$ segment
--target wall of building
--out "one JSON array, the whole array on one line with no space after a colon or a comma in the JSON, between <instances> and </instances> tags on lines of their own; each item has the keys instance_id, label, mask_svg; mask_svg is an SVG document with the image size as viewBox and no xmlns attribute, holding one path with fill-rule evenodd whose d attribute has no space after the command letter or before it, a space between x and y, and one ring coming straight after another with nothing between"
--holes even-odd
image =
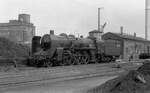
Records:
<instances>
[{"instance_id":1,"label":"wall of building","mask_svg":"<svg viewBox=\"0 0 150 93\"><path fill-rule=\"evenodd\" d=\"M129 59L132 55L133 59L137 60L135 59L139 59L139 56L140 54L145 52L146 50L146 46L144 42L137 41L131 40L124 40L123 43L124 41L123 55L123 59L129 60Z\"/></svg>"},{"instance_id":2,"label":"wall of building","mask_svg":"<svg viewBox=\"0 0 150 93\"><path fill-rule=\"evenodd\" d=\"M12 26L6 26L4 27L0 26L0 36L3 37L4 37L16 42L30 42L32 38L35 34L34 35L35 31L35 27L34 26L30 26L29 24L29 26L25 25L20 25L14 26L16 25Z\"/></svg>"},{"instance_id":3,"label":"wall of building","mask_svg":"<svg viewBox=\"0 0 150 93\"><path fill-rule=\"evenodd\" d=\"M26 14L20 14L18 18L18 20L10 20L9 23L0 23L0 37L4 37L7 38L12 41L19 43L31 43L32 37L35 36L35 27L32 23L28 23L30 22L30 16ZM24 19L21 21L21 20L23 17Z\"/></svg>"}]
</instances>

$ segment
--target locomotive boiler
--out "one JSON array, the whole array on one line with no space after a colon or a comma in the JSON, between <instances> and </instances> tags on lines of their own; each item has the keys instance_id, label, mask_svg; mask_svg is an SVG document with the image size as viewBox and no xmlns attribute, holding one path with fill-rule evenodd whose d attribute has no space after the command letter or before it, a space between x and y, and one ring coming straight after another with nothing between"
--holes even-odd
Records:
<instances>
[{"instance_id":1,"label":"locomotive boiler","mask_svg":"<svg viewBox=\"0 0 150 93\"><path fill-rule=\"evenodd\" d=\"M116 59L120 55L119 52L113 54L114 51L112 51L113 50L118 51L119 49L114 45L115 43L111 41L107 41L107 42L93 38L77 38L71 37L64 35L57 35L51 34L47 34L41 37L37 36L33 37L32 42L32 56L29 58L28 65L44 67L53 66L72 65L86 64L93 63L98 63L106 61L112 61ZM110 54L108 51L111 50ZM108 46L109 44L109 48Z\"/></svg>"}]
</instances>

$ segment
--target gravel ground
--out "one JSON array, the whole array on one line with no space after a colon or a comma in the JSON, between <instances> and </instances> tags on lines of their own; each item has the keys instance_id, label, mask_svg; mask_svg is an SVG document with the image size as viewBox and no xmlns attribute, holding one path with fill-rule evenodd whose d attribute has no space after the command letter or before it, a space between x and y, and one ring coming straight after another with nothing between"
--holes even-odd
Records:
<instances>
[{"instance_id":1,"label":"gravel ground","mask_svg":"<svg viewBox=\"0 0 150 93\"><path fill-rule=\"evenodd\" d=\"M31 68L26 70L18 70L19 68L16 69L16 71L0 72L0 87L1 85L3 86L12 85L16 83L27 82L34 82L44 80L55 79L59 78L60 79L73 79L78 77L79 78L92 76L96 75L100 75L103 76L107 74L112 74L112 72L116 74L129 71L131 69L135 69L140 65L137 65L133 64L129 66L127 65L121 65L120 64L121 68L117 68L113 65L115 64L92 64L90 65L71 66L56 67L46 68ZM23 68L23 67L20 68L24 69Z\"/></svg>"},{"instance_id":2,"label":"gravel ground","mask_svg":"<svg viewBox=\"0 0 150 93\"><path fill-rule=\"evenodd\" d=\"M108 81L102 85L96 86L98 87L93 88L86 92L89 93L150 93L150 61L146 62L136 70L134 70L128 71L130 72L125 75L120 76L114 79Z\"/></svg>"},{"instance_id":3,"label":"gravel ground","mask_svg":"<svg viewBox=\"0 0 150 93\"><path fill-rule=\"evenodd\" d=\"M90 77L98 75L103 76L107 75L116 74L117 75L121 73L126 72L132 69L135 69L140 66L139 64L127 63L123 64L119 64L119 67L118 64L113 63L111 64L94 64L84 65L66 66L56 67L42 68L38 68L28 67L21 65L16 68L13 67L13 66L6 68L8 67L3 67L3 69L7 69L3 72L0 72L0 89L3 88L10 86L16 86L17 83L19 87L22 83L23 86L26 83L33 83L33 84L40 81L47 80L52 80L56 81L61 80L74 79L79 78Z\"/></svg>"},{"instance_id":4,"label":"gravel ground","mask_svg":"<svg viewBox=\"0 0 150 93\"><path fill-rule=\"evenodd\" d=\"M110 79L117 77L115 76L108 76L100 77L96 76L98 77L94 77L79 79L71 80L56 82L52 83L48 81L46 82L42 82L44 83L39 85L35 85L23 86L23 87L21 86L9 89L2 91L0 91L0 93L84 93L84 91L85 91L89 88L94 87L105 82Z\"/></svg>"}]
</instances>

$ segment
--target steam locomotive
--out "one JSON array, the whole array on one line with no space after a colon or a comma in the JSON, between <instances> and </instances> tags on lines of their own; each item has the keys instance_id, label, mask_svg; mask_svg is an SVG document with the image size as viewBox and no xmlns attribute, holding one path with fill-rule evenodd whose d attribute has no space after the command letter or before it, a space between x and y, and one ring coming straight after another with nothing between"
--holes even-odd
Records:
<instances>
[{"instance_id":1,"label":"steam locomotive","mask_svg":"<svg viewBox=\"0 0 150 93\"><path fill-rule=\"evenodd\" d=\"M28 61L28 65L32 66L41 67L57 66L72 65L88 64L92 63L111 62L113 61L120 56L120 46L119 48L117 44L116 46L116 41L112 40L101 40L94 37L89 37L85 38L81 37L82 38L76 38L72 35L66 36L68 35L63 34L59 35L54 35L53 32L50 34L46 34L43 36L42 37L38 36L34 36L32 40L32 57L31 55ZM119 42L118 44L120 44Z\"/></svg>"}]
</instances>

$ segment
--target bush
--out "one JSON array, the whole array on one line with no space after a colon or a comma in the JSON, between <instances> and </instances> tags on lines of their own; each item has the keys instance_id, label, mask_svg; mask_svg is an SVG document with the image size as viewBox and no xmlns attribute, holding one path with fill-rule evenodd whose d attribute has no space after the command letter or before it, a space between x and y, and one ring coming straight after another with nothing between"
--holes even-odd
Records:
<instances>
[{"instance_id":1,"label":"bush","mask_svg":"<svg viewBox=\"0 0 150 93\"><path fill-rule=\"evenodd\" d=\"M0 57L10 58L23 57L28 57L29 55L29 47L26 46L21 44L18 44L9 40L5 38L0 37Z\"/></svg>"}]
</instances>

